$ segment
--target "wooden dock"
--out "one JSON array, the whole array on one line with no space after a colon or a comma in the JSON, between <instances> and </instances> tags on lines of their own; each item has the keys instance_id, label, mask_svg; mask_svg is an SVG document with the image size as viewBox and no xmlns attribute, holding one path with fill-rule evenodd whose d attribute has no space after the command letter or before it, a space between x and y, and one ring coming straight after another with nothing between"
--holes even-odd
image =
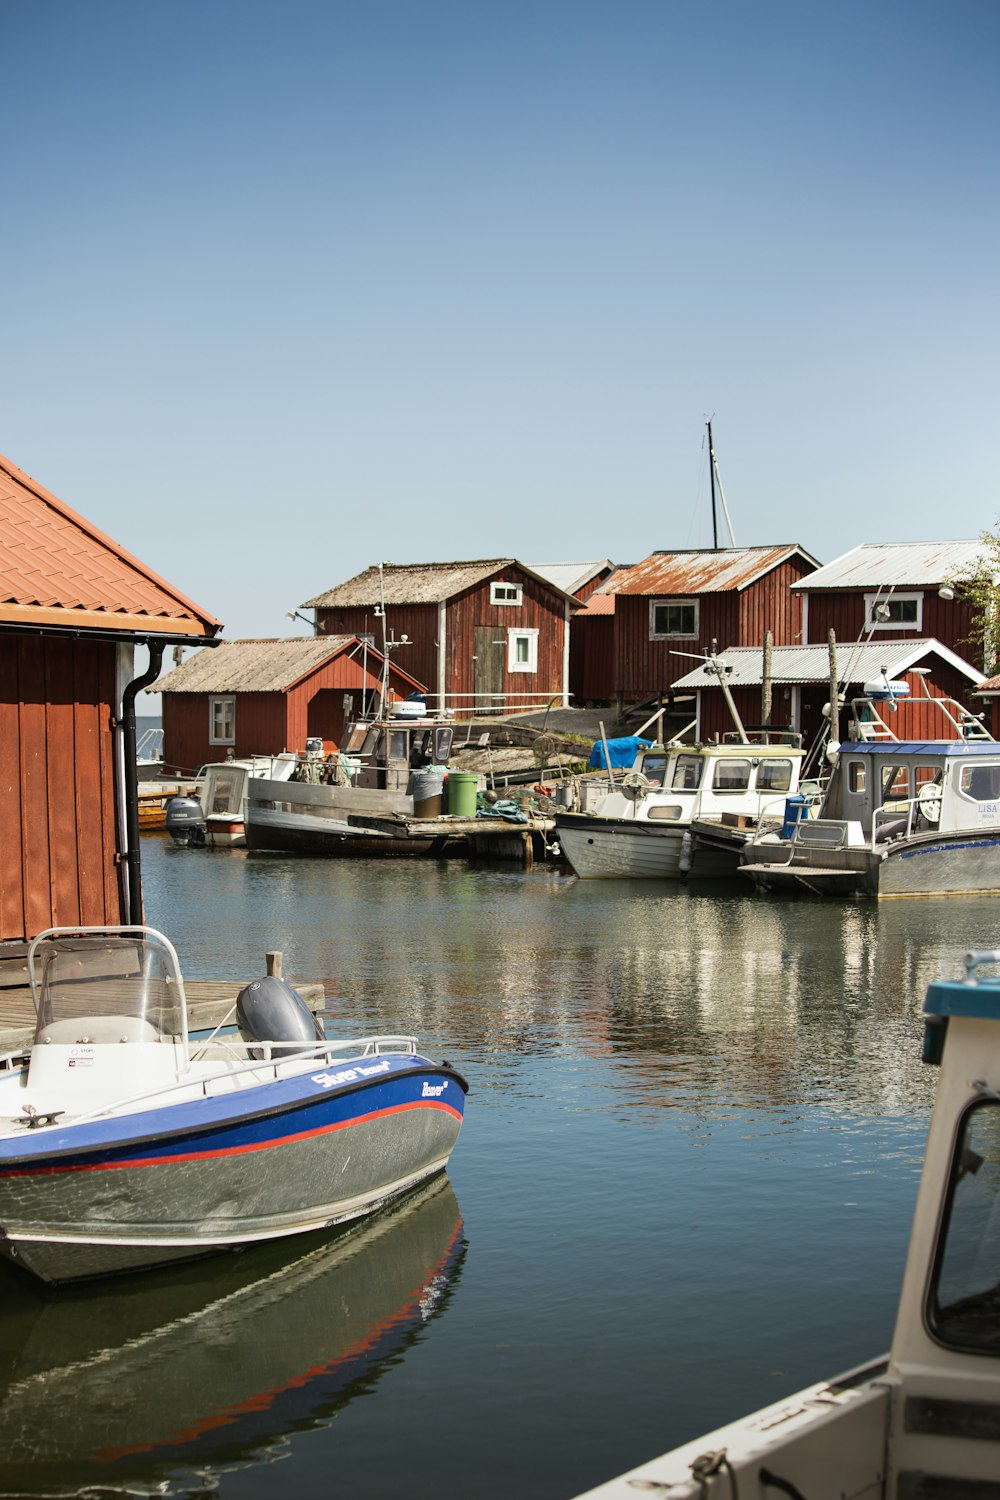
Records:
<instances>
[{"instance_id":1,"label":"wooden dock","mask_svg":"<svg viewBox=\"0 0 1000 1500\"><path fill-rule=\"evenodd\" d=\"M523 823L502 818L447 816L423 819L397 814L381 816L351 812L348 821L352 827L370 829L377 833L400 839L431 839L428 857L445 858L466 853L470 860L508 860L529 868L538 859L544 859L548 840L555 828L555 819L531 814Z\"/></svg>"}]
</instances>

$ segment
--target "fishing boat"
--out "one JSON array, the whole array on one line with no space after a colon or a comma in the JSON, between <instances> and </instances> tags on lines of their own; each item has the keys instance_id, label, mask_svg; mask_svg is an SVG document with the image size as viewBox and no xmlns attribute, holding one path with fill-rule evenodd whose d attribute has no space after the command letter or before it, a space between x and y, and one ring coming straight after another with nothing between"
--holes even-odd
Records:
<instances>
[{"instance_id":1,"label":"fishing boat","mask_svg":"<svg viewBox=\"0 0 1000 1500\"><path fill-rule=\"evenodd\" d=\"M247 785L245 827L249 850L331 856L408 856L429 854L443 832L429 823L442 814L445 777L454 742L455 724L428 717L423 701L403 700L384 718L358 721L348 726L340 750L327 755L321 742L307 751L287 778L253 775ZM408 826L416 817L429 825L415 836Z\"/></svg>"},{"instance_id":2,"label":"fishing boat","mask_svg":"<svg viewBox=\"0 0 1000 1500\"><path fill-rule=\"evenodd\" d=\"M243 987L234 1008L237 1030L190 1037L185 992L176 952L168 940L152 928L135 926L94 929L51 929L35 938L28 949L28 969L38 1022L27 1062L12 1058L0 1074L0 1253L49 1282L135 1269L325 1227L365 1215L443 1169L459 1135L468 1085L454 1069L418 1054L414 1037L384 1035L332 1041L288 982L273 975Z\"/></svg>"},{"instance_id":3,"label":"fishing boat","mask_svg":"<svg viewBox=\"0 0 1000 1500\"><path fill-rule=\"evenodd\" d=\"M588 811L556 811L556 836L575 873L582 878L718 878L737 874L744 843L755 829L782 827L788 798L797 794L803 752L798 734L771 729L743 730L737 738L709 744L668 743L640 750L632 769ZM698 819L705 836L695 840L691 827Z\"/></svg>"},{"instance_id":4,"label":"fishing boat","mask_svg":"<svg viewBox=\"0 0 1000 1500\"><path fill-rule=\"evenodd\" d=\"M994 1500L1000 1490L1000 1016L1000 979L981 975L982 966L1000 964L1000 950L966 954L964 977L932 983L925 999L924 1059L941 1067L890 1354L828 1381L821 1382L660 1456L586 1493L589 1500L633 1500L638 1493L670 1495L670 1500L771 1500L780 1494L803 1500Z\"/></svg>"},{"instance_id":5,"label":"fishing boat","mask_svg":"<svg viewBox=\"0 0 1000 1500\"><path fill-rule=\"evenodd\" d=\"M782 834L765 830L756 833L743 850L741 871L761 890L868 895L880 898L1000 892L1000 744L988 739L940 741L871 740L841 744L818 815L799 819Z\"/></svg>"},{"instance_id":6,"label":"fishing boat","mask_svg":"<svg viewBox=\"0 0 1000 1500\"><path fill-rule=\"evenodd\" d=\"M245 825L248 788L251 776L265 774L275 782L288 781L294 773L299 759L295 754L283 753L273 757L254 757L207 764L200 769L193 787L166 800L163 825L176 845L183 847L234 848L246 845Z\"/></svg>"}]
</instances>

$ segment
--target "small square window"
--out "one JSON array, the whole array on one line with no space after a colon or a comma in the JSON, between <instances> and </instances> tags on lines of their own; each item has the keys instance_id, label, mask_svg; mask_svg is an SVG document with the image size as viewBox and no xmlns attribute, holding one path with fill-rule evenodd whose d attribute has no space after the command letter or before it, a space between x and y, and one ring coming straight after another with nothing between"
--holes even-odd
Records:
<instances>
[{"instance_id":1,"label":"small square window","mask_svg":"<svg viewBox=\"0 0 1000 1500\"><path fill-rule=\"evenodd\" d=\"M538 630L512 630L508 631L508 660L507 664L509 672L533 673L537 671Z\"/></svg>"},{"instance_id":2,"label":"small square window","mask_svg":"<svg viewBox=\"0 0 1000 1500\"><path fill-rule=\"evenodd\" d=\"M865 594L865 630L920 630L922 626L922 607L923 595L919 593L890 593L886 595Z\"/></svg>"},{"instance_id":3,"label":"small square window","mask_svg":"<svg viewBox=\"0 0 1000 1500\"><path fill-rule=\"evenodd\" d=\"M235 745L235 696L209 698L210 723L209 728L209 743L213 745Z\"/></svg>"},{"instance_id":4,"label":"small square window","mask_svg":"<svg viewBox=\"0 0 1000 1500\"><path fill-rule=\"evenodd\" d=\"M515 584L500 581L491 583L491 605L522 606L522 587Z\"/></svg>"},{"instance_id":5,"label":"small square window","mask_svg":"<svg viewBox=\"0 0 1000 1500\"><path fill-rule=\"evenodd\" d=\"M650 602L649 631L650 639L687 638L697 638L699 611L697 601L679 600L655 600Z\"/></svg>"}]
</instances>

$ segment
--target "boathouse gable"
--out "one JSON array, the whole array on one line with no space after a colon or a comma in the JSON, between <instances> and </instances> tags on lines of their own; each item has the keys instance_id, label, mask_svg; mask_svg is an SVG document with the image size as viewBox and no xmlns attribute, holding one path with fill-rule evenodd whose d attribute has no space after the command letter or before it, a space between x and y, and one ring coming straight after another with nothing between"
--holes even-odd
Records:
<instances>
[{"instance_id":1,"label":"boathouse gable","mask_svg":"<svg viewBox=\"0 0 1000 1500\"><path fill-rule=\"evenodd\" d=\"M345 720L345 697L350 699L350 714L357 715L377 707L382 685L384 657L356 635L291 639L236 640L196 654L149 688L161 694L165 768L189 774L205 763L305 750L307 738L319 738L331 749L341 744ZM389 702L423 691L424 685L390 662L387 685Z\"/></svg>"},{"instance_id":2,"label":"boathouse gable","mask_svg":"<svg viewBox=\"0 0 1000 1500\"><path fill-rule=\"evenodd\" d=\"M722 642L740 645L760 644L768 630L775 644L796 644L801 636L801 604L791 586L820 566L798 543L764 547L658 552L609 579L603 590L614 594L614 683L606 697L616 696L620 702L635 702L665 694L669 686L686 671L685 657L700 657Z\"/></svg>"},{"instance_id":3,"label":"boathouse gable","mask_svg":"<svg viewBox=\"0 0 1000 1500\"><path fill-rule=\"evenodd\" d=\"M456 715L538 708L553 700L568 702L568 624L571 613L579 607L574 597L517 560L508 558L464 562L375 566L301 606L315 609L318 634L350 631L367 635L380 650L384 642L393 662L405 663L407 670L428 684L431 709Z\"/></svg>"},{"instance_id":4,"label":"boathouse gable","mask_svg":"<svg viewBox=\"0 0 1000 1500\"><path fill-rule=\"evenodd\" d=\"M839 645L863 639L894 641L936 639L960 655L968 653L973 632L973 605L962 593L961 580L975 572L984 548L980 539L945 542L867 543L855 547L791 586L803 609L803 644L826 644L832 629Z\"/></svg>"},{"instance_id":5,"label":"boathouse gable","mask_svg":"<svg viewBox=\"0 0 1000 1500\"><path fill-rule=\"evenodd\" d=\"M0 786L0 956L20 960L25 942L50 926L99 926L130 921L141 907L137 816L130 836L124 702L126 691L154 656L171 644L209 641L218 633L220 623L11 462L0 455Z\"/></svg>"}]
</instances>

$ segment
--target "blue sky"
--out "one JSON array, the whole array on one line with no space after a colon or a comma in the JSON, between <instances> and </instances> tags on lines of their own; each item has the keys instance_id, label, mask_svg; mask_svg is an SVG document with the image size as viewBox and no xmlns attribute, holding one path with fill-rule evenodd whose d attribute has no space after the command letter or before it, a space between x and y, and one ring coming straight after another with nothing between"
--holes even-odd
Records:
<instances>
[{"instance_id":1,"label":"blue sky","mask_svg":"<svg viewBox=\"0 0 1000 1500\"><path fill-rule=\"evenodd\" d=\"M675 0L325 3L188 0L0 0L2 158L7 208L1 254L5 358L0 376L0 450L225 622L227 636L296 634L284 611L372 563L512 555L529 562L599 558L633 562L655 549L712 544L703 422L710 416L737 543L799 542L825 562L860 541L976 537L1000 512L997 483L1000 6L993 0L682 4Z\"/></svg>"}]
</instances>

